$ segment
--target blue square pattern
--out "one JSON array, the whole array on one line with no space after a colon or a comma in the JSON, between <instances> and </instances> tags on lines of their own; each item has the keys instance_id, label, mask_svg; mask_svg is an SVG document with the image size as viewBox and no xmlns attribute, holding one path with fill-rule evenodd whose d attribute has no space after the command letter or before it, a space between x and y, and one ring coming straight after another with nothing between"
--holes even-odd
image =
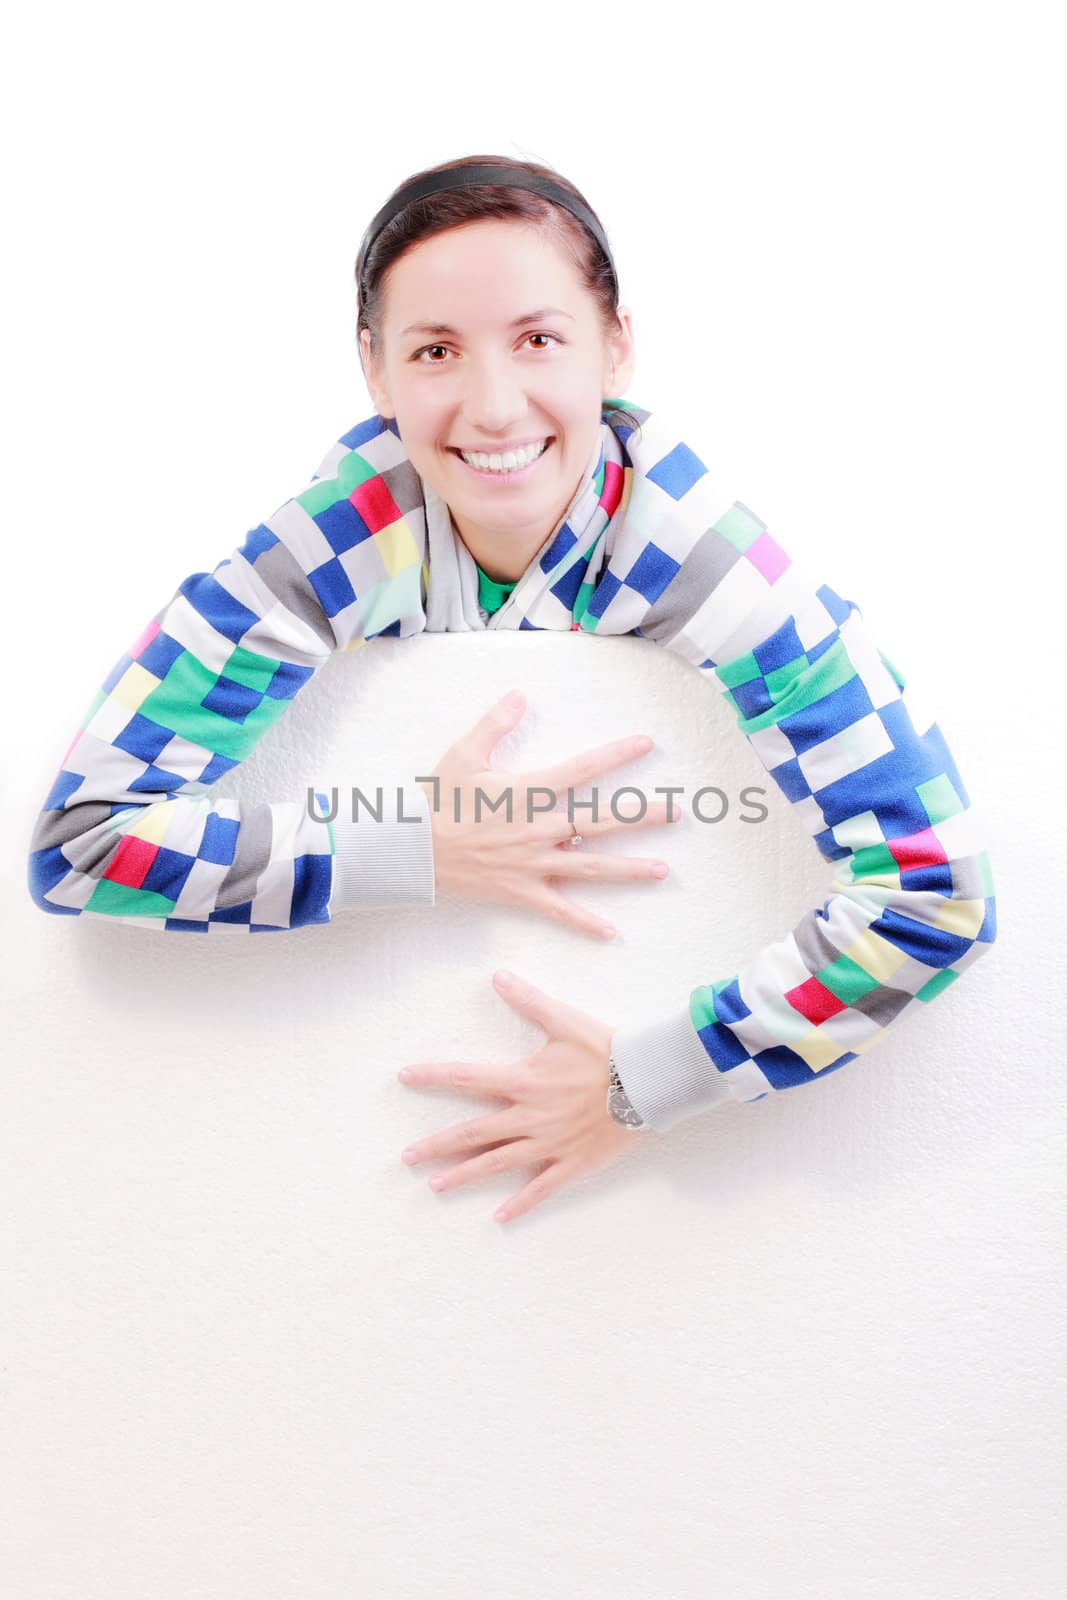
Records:
<instances>
[{"instance_id":1,"label":"blue square pattern","mask_svg":"<svg viewBox=\"0 0 1067 1600\"><path fill-rule=\"evenodd\" d=\"M573 612L578 593L584 579L585 570L581 562L576 562L551 586L550 591L568 611Z\"/></svg>"},{"instance_id":2,"label":"blue square pattern","mask_svg":"<svg viewBox=\"0 0 1067 1600\"><path fill-rule=\"evenodd\" d=\"M794 617L790 615L779 628L753 649L752 654L757 665L762 673L768 674L806 654L798 633Z\"/></svg>"},{"instance_id":3,"label":"blue square pattern","mask_svg":"<svg viewBox=\"0 0 1067 1600\"><path fill-rule=\"evenodd\" d=\"M251 920L251 901L249 900L237 905L214 910L208 914L208 923L249 924Z\"/></svg>"},{"instance_id":4,"label":"blue square pattern","mask_svg":"<svg viewBox=\"0 0 1067 1600\"><path fill-rule=\"evenodd\" d=\"M370 417L360 422L343 435L339 442L350 449L355 449L363 443L377 436L383 430L383 422L381 417L376 413ZM398 431L395 427L391 430L398 435Z\"/></svg>"},{"instance_id":5,"label":"blue square pattern","mask_svg":"<svg viewBox=\"0 0 1067 1600\"><path fill-rule=\"evenodd\" d=\"M199 573L190 576L179 586L179 591L202 617L219 633L235 644L239 643L244 635L261 620L257 614L244 605L219 584L211 574ZM222 566L230 564L223 561Z\"/></svg>"},{"instance_id":6,"label":"blue square pattern","mask_svg":"<svg viewBox=\"0 0 1067 1600\"><path fill-rule=\"evenodd\" d=\"M32 893L36 899L43 900L53 887L70 873L71 864L64 855L61 846L51 846L35 851L28 858L28 880ZM79 914L80 908L62 908L57 905L56 910L64 914Z\"/></svg>"},{"instance_id":7,"label":"blue square pattern","mask_svg":"<svg viewBox=\"0 0 1067 1600\"><path fill-rule=\"evenodd\" d=\"M135 712L120 732L113 736L112 743L115 747L145 762L153 762L165 746L173 740L174 732L149 719L139 712Z\"/></svg>"},{"instance_id":8,"label":"blue square pattern","mask_svg":"<svg viewBox=\"0 0 1067 1600\"><path fill-rule=\"evenodd\" d=\"M186 648L166 632L161 630L144 650L138 658L138 664L161 681L165 678L171 667Z\"/></svg>"},{"instance_id":9,"label":"blue square pattern","mask_svg":"<svg viewBox=\"0 0 1067 1600\"><path fill-rule=\"evenodd\" d=\"M724 1072L750 1059L747 1051L730 1029L721 1023L714 1021L697 1030L698 1036L715 1066L720 1072Z\"/></svg>"},{"instance_id":10,"label":"blue square pattern","mask_svg":"<svg viewBox=\"0 0 1067 1600\"><path fill-rule=\"evenodd\" d=\"M215 753L202 770L198 780L209 787L241 763L238 759L228 757L220 753Z\"/></svg>"},{"instance_id":11,"label":"blue square pattern","mask_svg":"<svg viewBox=\"0 0 1067 1600\"><path fill-rule=\"evenodd\" d=\"M810 797L812 792L797 758L780 763L770 770L770 775L789 802L794 803Z\"/></svg>"},{"instance_id":12,"label":"blue square pattern","mask_svg":"<svg viewBox=\"0 0 1067 1600\"><path fill-rule=\"evenodd\" d=\"M60 770L42 808L45 811L64 809L66 799L86 781L83 775L64 769Z\"/></svg>"},{"instance_id":13,"label":"blue square pattern","mask_svg":"<svg viewBox=\"0 0 1067 1600\"><path fill-rule=\"evenodd\" d=\"M813 836L815 844L824 858L830 861L836 861L852 855L853 851L848 847L837 842L831 829L827 828L818 832Z\"/></svg>"},{"instance_id":14,"label":"blue square pattern","mask_svg":"<svg viewBox=\"0 0 1067 1600\"><path fill-rule=\"evenodd\" d=\"M951 899L953 892L953 884L951 866L947 863L934 863L900 871L901 888L911 891L931 891L940 893Z\"/></svg>"},{"instance_id":15,"label":"blue square pattern","mask_svg":"<svg viewBox=\"0 0 1067 1600\"><path fill-rule=\"evenodd\" d=\"M680 570L680 564L650 540L626 575L626 586L640 593L650 604L655 602Z\"/></svg>"},{"instance_id":16,"label":"blue square pattern","mask_svg":"<svg viewBox=\"0 0 1067 1600\"><path fill-rule=\"evenodd\" d=\"M875 712L893 740L893 749L818 790L814 795L829 827L869 811L875 814L886 838L903 837L929 827L929 818L916 793L916 787L946 771L953 782L954 764L936 727L920 738L915 734L902 702L893 702Z\"/></svg>"},{"instance_id":17,"label":"blue square pattern","mask_svg":"<svg viewBox=\"0 0 1067 1600\"><path fill-rule=\"evenodd\" d=\"M229 866L233 862L236 850L239 826L238 819L224 817L213 811L207 818L200 844L197 852L198 858L211 863Z\"/></svg>"},{"instance_id":18,"label":"blue square pattern","mask_svg":"<svg viewBox=\"0 0 1067 1600\"><path fill-rule=\"evenodd\" d=\"M855 675L822 697L797 711L780 717L777 723L778 730L787 737L798 756L803 754L871 714L874 710L867 687L859 676Z\"/></svg>"},{"instance_id":19,"label":"blue square pattern","mask_svg":"<svg viewBox=\"0 0 1067 1600\"><path fill-rule=\"evenodd\" d=\"M707 467L684 442L680 442L647 472L647 478L676 500L680 500L700 477L707 473Z\"/></svg>"},{"instance_id":20,"label":"blue square pattern","mask_svg":"<svg viewBox=\"0 0 1067 1600\"><path fill-rule=\"evenodd\" d=\"M622 586L620 579L607 569L601 574L587 608L587 614L601 619Z\"/></svg>"},{"instance_id":21,"label":"blue square pattern","mask_svg":"<svg viewBox=\"0 0 1067 1600\"><path fill-rule=\"evenodd\" d=\"M258 708L263 698L262 692L223 676L218 677L211 689L200 701L204 708L236 724L243 724L249 715Z\"/></svg>"},{"instance_id":22,"label":"blue square pattern","mask_svg":"<svg viewBox=\"0 0 1067 1600\"><path fill-rule=\"evenodd\" d=\"M816 594L836 625L840 626L849 616L854 606L853 602L843 599L828 585L822 585L816 589Z\"/></svg>"},{"instance_id":23,"label":"blue square pattern","mask_svg":"<svg viewBox=\"0 0 1067 1600\"><path fill-rule=\"evenodd\" d=\"M102 682L101 687L106 694L110 694L111 691L124 675L132 662L132 657L127 653L122 655L110 670Z\"/></svg>"},{"instance_id":24,"label":"blue square pattern","mask_svg":"<svg viewBox=\"0 0 1067 1600\"><path fill-rule=\"evenodd\" d=\"M275 534L261 522L258 526L249 531L239 552L250 564L254 564L258 557L280 542Z\"/></svg>"},{"instance_id":25,"label":"blue square pattern","mask_svg":"<svg viewBox=\"0 0 1067 1600\"><path fill-rule=\"evenodd\" d=\"M327 616L333 618L343 609L354 602L357 597L344 567L338 558L333 558L309 572L309 580Z\"/></svg>"},{"instance_id":26,"label":"blue square pattern","mask_svg":"<svg viewBox=\"0 0 1067 1600\"><path fill-rule=\"evenodd\" d=\"M840 636L839 629L836 627L815 645L809 647L806 653L810 664L814 664L828 650L837 643Z\"/></svg>"},{"instance_id":27,"label":"blue square pattern","mask_svg":"<svg viewBox=\"0 0 1067 1600\"><path fill-rule=\"evenodd\" d=\"M342 497L316 514L313 519L337 556L372 537L370 529L347 495Z\"/></svg>"},{"instance_id":28,"label":"blue square pattern","mask_svg":"<svg viewBox=\"0 0 1067 1600\"><path fill-rule=\"evenodd\" d=\"M888 906L870 926L870 930L888 941L914 959L931 968L941 968L949 966L966 954L973 942L971 938L954 934L906 916Z\"/></svg>"},{"instance_id":29,"label":"blue square pattern","mask_svg":"<svg viewBox=\"0 0 1067 1600\"><path fill-rule=\"evenodd\" d=\"M316 668L299 664L282 661L274 672L265 692L265 696L274 699L287 701L293 699L298 692L315 674Z\"/></svg>"},{"instance_id":30,"label":"blue square pattern","mask_svg":"<svg viewBox=\"0 0 1067 1600\"><path fill-rule=\"evenodd\" d=\"M194 858L160 844L140 886L143 891L159 894L170 900L177 900L186 882L194 864Z\"/></svg>"},{"instance_id":31,"label":"blue square pattern","mask_svg":"<svg viewBox=\"0 0 1067 1600\"><path fill-rule=\"evenodd\" d=\"M176 798L175 793L188 781L184 775L177 774L150 764L143 773L128 783L127 788L130 793L150 793L163 794L170 798Z\"/></svg>"},{"instance_id":32,"label":"blue square pattern","mask_svg":"<svg viewBox=\"0 0 1067 1600\"><path fill-rule=\"evenodd\" d=\"M773 703L770 692L763 677L756 677L748 681L737 685L727 692L739 718L745 720L761 715L772 707Z\"/></svg>"},{"instance_id":33,"label":"blue square pattern","mask_svg":"<svg viewBox=\"0 0 1067 1600\"><path fill-rule=\"evenodd\" d=\"M741 995L738 976L734 976L729 982L716 992L715 997L716 1014L721 1022L729 1023L746 1019L751 1015L751 1011Z\"/></svg>"},{"instance_id":34,"label":"blue square pattern","mask_svg":"<svg viewBox=\"0 0 1067 1600\"><path fill-rule=\"evenodd\" d=\"M305 854L294 859L293 891L289 921L290 927L329 922L327 907L332 880L333 860L330 854Z\"/></svg>"},{"instance_id":35,"label":"blue square pattern","mask_svg":"<svg viewBox=\"0 0 1067 1600\"><path fill-rule=\"evenodd\" d=\"M775 1046L757 1053L753 1058L775 1090L780 1090L824 1077L857 1058L856 1052L848 1051L816 1072L795 1052L787 1046Z\"/></svg>"},{"instance_id":36,"label":"blue square pattern","mask_svg":"<svg viewBox=\"0 0 1067 1600\"><path fill-rule=\"evenodd\" d=\"M574 533L568 524L564 523L549 547L542 556L539 563L540 571L547 574L555 567L570 553L577 541Z\"/></svg>"}]
</instances>

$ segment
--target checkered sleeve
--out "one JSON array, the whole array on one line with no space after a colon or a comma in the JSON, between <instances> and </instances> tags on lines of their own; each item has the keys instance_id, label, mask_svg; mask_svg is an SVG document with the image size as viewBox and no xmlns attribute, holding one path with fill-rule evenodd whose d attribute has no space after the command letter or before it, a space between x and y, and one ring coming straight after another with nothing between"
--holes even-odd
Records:
<instances>
[{"instance_id":1,"label":"checkered sleeve","mask_svg":"<svg viewBox=\"0 0 1067 1600\"><path fill-rule=\"evenodd\" d=\"M400 628L378 588L357 600L335 554L374 546L360 515L360 487L375 475L354 448L358 429L333 445L306 488L246 534L243 543L213 569L189 576L116 662L93 698L65 754L33 829L28 864L29 893L42 911L96 917L159 931L269 932L328 922L348 907L434 904L431 821L424 789L413 781L372 791L364 773L360 785L370 809L352 816L349 790L307 788L302 797L252 805L208 795L213 784L245 759L334 652L366 645L371 618L378 633ZM391 574L391 596L403 580L408 614L419 596L419 563L415 552L403 575Z\"/></svg>"},{"instance_id":2,"label":"checkered sleeve","mask_svg":"<svg viewBox=\"0 0 1067 1600\"><path fill-rule=\"evenodd\" d=\"M735 712L740 729L825 859L836 864L829 898L733 973L697 986L682 1010L653 1024L616 1032L612 1049L623 1088L645 1122L659 1130L728 1099L750 1101L825 1076L861 1056L906 1015L923 1013L996 939L996 908L986 840L944 735L871 636L858 605L803 574L749 509L736 502L692 549L642 629L713 677Z\"/></svg>"}]
</instances>

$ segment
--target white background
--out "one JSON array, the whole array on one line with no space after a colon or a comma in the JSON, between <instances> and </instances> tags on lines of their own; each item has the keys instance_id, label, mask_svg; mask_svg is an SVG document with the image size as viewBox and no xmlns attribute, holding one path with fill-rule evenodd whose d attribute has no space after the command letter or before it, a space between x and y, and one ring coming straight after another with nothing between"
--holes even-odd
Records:
<instances>
[{"instance_id":1,"label":"white background","mask_svg":"<svg viewBox=\"0 0 1067 1600\"><path fill-rule=\"evenodd\" d=\"M1 1115L0 1578L16 1600L409 1600L556 1594L588 1600L1051 1598L1063 1580L1064 1024L1056 900L1062 893L1063 424L1062 69L1051 6L913 5L461 8L48 6L8 24L3 107L5 428L4 1076ZM352 266L366 221L409 172L482 151L547 161L580 185L608 228L639 343L630 399L677 416L688 441L792 554L857 603L886 653L933 706L989 833L1001 931L995 947L923 1016L821 1084L690 1120L502 1230L490 1213L527 1175L438 1197L398 1161L404 1143L473 1114L470 1104L395 1084L405 1060L512 1058L541 1040L490 988L501 963L605 1019L636 1024L678 1011L694 984L724 977L826 894L827 868L780 802L758 841L697 826L642 836L673 863L665 885L584 893L624 930L613 947L468 902L251 940L174 938L41 915L25 889L28 834L75 728L105 673L187 574L211 568L308 478L333 440L372 411L357 364ZM694 673L638 643L519 635L381 640L363 658L334 659L238 774L231 792L291 799L305 776L392 761L421 771L512 683L526 688L531 712L500 757L518 770L626 732L652 732L651 782L758 782L759 765Z\"/></svg>"}]
</instances>

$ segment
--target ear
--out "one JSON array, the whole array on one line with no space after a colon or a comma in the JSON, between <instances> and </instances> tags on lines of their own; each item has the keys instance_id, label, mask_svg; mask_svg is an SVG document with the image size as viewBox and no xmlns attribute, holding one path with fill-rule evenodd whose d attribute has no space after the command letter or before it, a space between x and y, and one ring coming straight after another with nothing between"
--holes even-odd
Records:
<instances>
[{"instance_id":1,"label":"ear","mask_svg":"<svg viewBox=\"0 0 1067 1600\"><path fill-rule=\"evenodd\" d=\"M631 381L636 365L636 358L631 315L629 307L619 306L618 313L620 328L605 341L604 398L618 398L624 395Z\"/></svg>"},{"instance_id":2,"label":"ear","mask_svg":"<svg viewBox=\"0 0 1067 1600\"><path fill-rule=\"evenodd\" d=\"M371 353L370 334L369 330L365 328L359 331L361 362L366 383L378 415L387 418L395 416L395 411L390 402L387 389L384 383L379 363Z\"/></svg>"}]
</instances>

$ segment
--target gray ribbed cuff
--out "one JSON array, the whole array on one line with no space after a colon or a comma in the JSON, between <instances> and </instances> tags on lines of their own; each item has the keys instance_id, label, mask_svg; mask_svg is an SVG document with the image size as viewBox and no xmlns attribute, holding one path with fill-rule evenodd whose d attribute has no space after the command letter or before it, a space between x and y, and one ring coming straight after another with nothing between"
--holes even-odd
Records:
<instances>
[{"instance_id":1,"label":"gray ribbed cuff","mask_svg":"<svg viewBox=\"0 0 1067 1600\"><path fill-rule=\"evenodd\" d=\"M637 1028L618 1030L612 1037L611 1048L619 1078L632 1105L648 1125L662 1132L684 1119L733 1098L727 1076L719 1071L704 1048L686 1007L679 1015Z\"/></svg>"},{"instance_id":2,"label":"gray ribbed cuff","mask_svg":"<svg viewBox=\"0 0 1067 1600\"><path fill-rule=\"evenodd\" d=\"M368 805L357 799L356 820L352 820L351 788L338 788L338 815L331 823L334 841L333 885L329 908L331 913L357 908L435 905L435 882L431 815L427 795L419 783L394 783L363 787ZM376 819L379 789L381 796L381 821Z\"/></svg>"}]
</instances>

